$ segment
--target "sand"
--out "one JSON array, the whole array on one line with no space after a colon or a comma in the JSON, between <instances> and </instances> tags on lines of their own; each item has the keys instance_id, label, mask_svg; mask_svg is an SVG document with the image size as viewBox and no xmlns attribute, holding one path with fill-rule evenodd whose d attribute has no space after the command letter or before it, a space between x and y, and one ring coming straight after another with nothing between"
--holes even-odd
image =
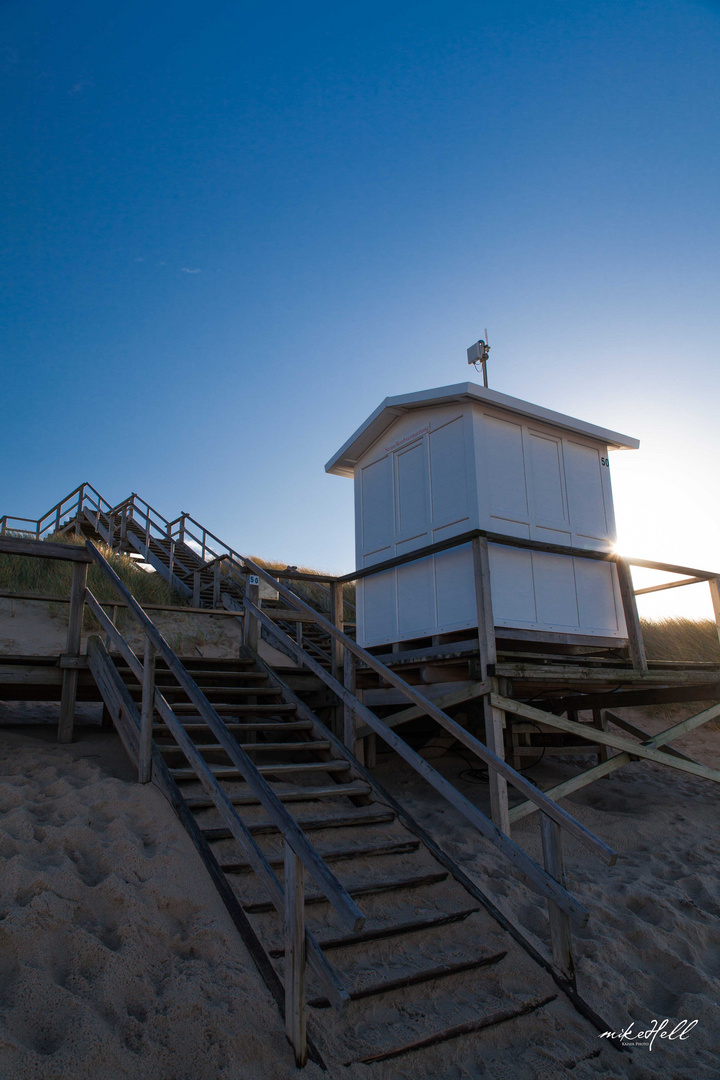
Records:
<instances>
[{"instance_id":1,"label":"sand","mask_svg":"<svg viewBox=\"0 0 720 1080\"><path fill-rule=\"evenodd\" d=\"M2 1080L116 1078L179 1080L272 1080L297 1075L277 1010L172 811L154 788L137 786L115 734L83 729L71 748L53 745L51 727L0 732L0 846L4 869L0 894L0 1076ZM570 889L592 910L589 927L575 935L580 988L615 1030L667 1017L700 1021L684 1042L659 1042L622 1056L610 1050L563 998L552 1008L476 1036L376 1067L331 1065L331 1076L348 1078L481 1077L485 1080L552 1080L556 1078L712 1080L720 1075L717 1051L720 958L717 809L715 786L657 766L637 763L575 795L564 805L621 853L617 866L607 869L573 841L566 845ZM382 758L378 773L468 872L511 909L527 931L546 938L545 912L530 889L511 875L485 843L474 840L452 809L422 788L414 773ZM720 733L713 731L687 736L681 747L709 764L718 764ZM456 778L465 763L447 753L438 763L481 806L487 802L487 789ZM577 769L577 758L547 760L533 776L544 785ZM537 854L537 821L532 817L515 827L516 840ZM518 948L506 978L520 984L534 966ZM392 1019L380 998L372 1022ZM323 1074L311 1063L304 1074L312 1079Z\"/></svg>"}]
</instances>

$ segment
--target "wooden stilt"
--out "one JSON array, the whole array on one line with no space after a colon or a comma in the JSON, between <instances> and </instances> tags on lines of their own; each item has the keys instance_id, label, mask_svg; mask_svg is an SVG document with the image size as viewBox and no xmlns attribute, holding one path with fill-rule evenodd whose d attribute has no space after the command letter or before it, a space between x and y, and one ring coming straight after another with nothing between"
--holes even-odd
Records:
<instances>
[{"instance_id":1,"label":"wooden stilt","mask_svg":"<svg viewBox=\"0 0 720 1080\"><path fill-rule=\"evenodd\" d=\"M247 609L245 611L245 644L254 652L258 652L260 634L259 633L259 627L257 618ZM249 575L246 579L246 594L251 603L258 607L260 606L259 595L259 580L256 575Z\"/></svg>"},{"instance_id":2,"label":"wooden stilt","mask_svg":"<svg viewBox=\"0 0 720 1080\"><path fill-rule=\"evenodd\" d=\"M720 577L715 577L708 580L713 607L715 620L718 632L718 636L720 639Z\"/></svg>"},{"instance_id":3,"label":"wooden stilt","mask_svg":"<svg viewBox=\"0 0 720 1080\"><path fill-rule=\"evenodd\" d=\"M474 576L478 625L478 643L482 678L491 680L493 692L498 693L498 683L494 678L496 662L496 647L491 592L491 584L488 545L485 537L476 537L472 542ZM510 825L507 786L507 781L494 770L489 769L489 783L492 820L506 835L510 835ZM489 696L485 696L483 703L485 726L485 743L492 751L504 760L504 734L505 720L503 711L492 706Z\"/></svg>"},{"instance_id":4,"label":"wooden stilt","mask_svg":"<svg viewBox=\"0 0 720 1080\"><path fill-rule=\"evenodd\" d=\"M619 557L615 560L628 637L630 656L633 667L637 670L648 670L648 668L631 572L627 561Z\"/></svg>"}]
</instances>

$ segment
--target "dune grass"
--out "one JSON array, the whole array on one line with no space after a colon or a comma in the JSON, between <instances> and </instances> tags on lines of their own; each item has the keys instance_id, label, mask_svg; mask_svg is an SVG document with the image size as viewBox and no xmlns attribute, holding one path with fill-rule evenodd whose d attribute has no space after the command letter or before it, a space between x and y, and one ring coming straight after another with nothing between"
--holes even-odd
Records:
<instances>
[{"instance_id":1,"label":"dune grass","mask_svg":"<svg viewBox=\"0 0 720 1080\"><path fill-rule=\"evenodd\" d=\"M672 617L659 620L641 620L642 630L648 660L671 660L689 662L703 662L720 663L720 642L716 625L712 620L694 620L678 617Z\"/></svg>"},{"instance_id":2,"label":"dune grass","mask_svg":"<svg viewBox=\"0 0 720 1080\"><path fill-rule=\"evenodd\" d=\"M20 555L0 554L0 588L20 594L70 597L73 563ZM149 573L139 568L130 556L111 552L108 546L97 542L96 546L140 604L162 604L186 606L187 601L167 584L158 572ZM88 587L101 603L121 602L113 586L97 565L91 563L88 569ZM47 540L65 544L84 545L84 539L62 534L49 536ZM51 615L67 613L67 605L51 604ZM86 611L85 625L89 627L96 624L90 613Z\"/></svg>"}]
</instances>

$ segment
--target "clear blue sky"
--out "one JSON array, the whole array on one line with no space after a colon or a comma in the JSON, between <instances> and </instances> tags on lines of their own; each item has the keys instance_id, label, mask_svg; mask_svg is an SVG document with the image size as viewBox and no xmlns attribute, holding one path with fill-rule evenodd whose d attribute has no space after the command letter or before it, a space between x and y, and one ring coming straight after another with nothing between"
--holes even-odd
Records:
<instances>
[{"instance_id":1,"label":"clear blue sky","mask_svg":"<svg viewBox=\"0 0 720 1080\"><path fill-rule=\"evenodd\" d=\"M323 463L385 395L466 380L465 348L490 328L492 387L642 438L642 450L612 457L620 533L637 554L720 567L717 473L720 450L719 310L720 2L406 2L325 3L6 0L0 7L2 103L2 476L0 512L37 515L85 478L115 502L135 489L170 517L186 509L242 550L343 571L353 566L352 483L323 473Z\"/></svg>"}]
</instances>

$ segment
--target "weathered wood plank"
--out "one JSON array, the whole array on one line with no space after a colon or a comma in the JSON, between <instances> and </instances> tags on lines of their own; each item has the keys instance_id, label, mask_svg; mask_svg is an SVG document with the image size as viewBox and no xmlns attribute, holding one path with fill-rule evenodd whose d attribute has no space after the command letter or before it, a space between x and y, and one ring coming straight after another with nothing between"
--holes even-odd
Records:
<instances>
[{"instance_id":1,"label":"weathered wood plank","mask_svg":"<svg viewBox=\"0 0 720 1080\"><path fill-rule=\"evenodd\" d=\"M152 746L155 682L155 661L156 651L153 643L146 634L143 663L142 694L138 772L138 782L142 784L149 783L152 777Z\"/></svg>"},{"instance_id":2,"label":"weathered wood plank","mask_svg":"<svg viewBox=\"0 0 720 1080\"><path fill-rule=\"evenodd\" d=\"M400 737L364 705L352 698L348 691L325 671L325 682L357 712L358 716L402 757L432 786L488 839L492 841L514 865L530 879L544 895L550 894L580 925L584 925L588 917L587 910L565 890L561 889L540 866L430 765ZM597 846L606 862L615 862L615 853L549 800L544 800L556 816L572 822L572 831L587 844L590 836L592 847ZM532 795L542 800L541 793L523 778L523 788L533 788ZM282 633L271 621L267 621L274 634ZM268 618L257 608L255 614L261 621ZM295 643L285 634L287 643L296 649Z\"/></svg>"},{"instance_id":3,"label":"weathered wood plank","mask_svg":"<svg viewBox=\"0 0 720 1080\"><path fill-rule=\"evenodd\" d=\"M572 985L576 985L575 970L573 956L570 923L568 917L552 900L547 900L553 961L560 975ZM564 887L565 877L562 852L561 828L545 814L540 812L541 833L545 870Z\"/></svg>"},{"instance_id":4,"label":"weathered wood plank","mask_svg":"<svg viewBox=\"0 0 720 1080\"><path fill-rule=\"evenodd\" d=\"M20 555L89 564L92 560L84 548L74 544L68 544L32 539L12 538L3 535L0 539L0 553L15 555Z\"/></svg>"},{"instance_id":5,"label":"weathered wood plank","mask_svg":"<svg viewBox=\"0 0 720 1080\"><path fill-rule=\"evenodd\" d=\"M508 711L547 724L552 727L578 735L590 742L603 743L618 750L626 752L635 757L642 758L680 770L702 778L720 782L720 771L704 766L674 758L658 749L632 742L610 732L604 732L570 720L543 711L514 700L494 695L496 699ZM720 715L720 705L716 705L705 711L702 723ZM685 721L671 729L682 728L686 732L691 721ZM658 747L660 736L656 736L652 741Z\"/></svg>"},{"instance_id":6,"label":"weathered wood plank","mask_svg":"<svg viewBox=\"0 0 720 1080\"><path fill-rule=\"evenodd\" d=\"M487 680L482 682L470 681L463 683L461 687L444 693L444 684L423 687L423 691L438 708L445 709L480 697L491 692L491 682ZM425 714L423 708L415 705L382 719L388 727L394 728L406 722L416 719ZM370 733L367 727L359 727L357 734L360 738ZM365 691L366 698L369 691ZM371 705L370 700L366 704Z\"/></svg>"},{"instance_id":7,"label":"weathered wood plank","mask_svg":"<svg viewBox=\"0 0 720 1080\"><path fill-rule=\"evenodd\" d=\"M306 960L305 945L304 892L304 866L286 840L284 847L284 876L285 898L284 927L285 951L285 1022L286 1034L293 1048L297 1067L301 1068L305 1066L307 1059L306 1025L305 974Z\"/></svg>"},{"instance_id":8,"label":"weathered wood plank","mask_svg":"<svg viewBox=\"0 0 720 1080\"><path fill-rule=\"evenodd\" d=\"M85 596L88 566L88 562L76 561L73 567L70 607L68 622L66 653L71 656L78 656L80 651ZM78 672L77 668L64 668L57 739L59 743L71 743L73 736L75 705L77 696Z\"/></svg>"},{"instance_id":9,"label":"weathered wood plank","mask_svg":"<svg viewBox=\"0 0 720 1080\"><path fill-rule=\"evenodd\" d=\"M626 624L630 654L633 667L637 670L646 671L648 667L631 573L628 564L622 557L618 556L616 560L616 568Z\"/></svg>"}]
</instances>

